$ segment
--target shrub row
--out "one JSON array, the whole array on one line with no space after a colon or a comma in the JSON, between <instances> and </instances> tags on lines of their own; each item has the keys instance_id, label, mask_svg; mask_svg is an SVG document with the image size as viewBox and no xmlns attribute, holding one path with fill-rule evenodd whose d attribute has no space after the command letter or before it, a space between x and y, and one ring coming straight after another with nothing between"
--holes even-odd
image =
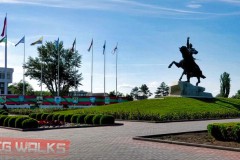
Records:
<instances>
[{"instance_id":1,"label":"shrub row","mask_svg":"<svg viewBox=\"0 0 240 160\"><path fill-rule=\"evenodd\" d=\"M130 120L138 120L157 121L165 122L168 121L172 121L197 120L216 119L220 119L233 118L240 117L240 112L238 111L229 111L209 112L176 112L161 114L153 112L145 113L138 111L128 111L120 110L118 111L101 111L101 114L108 115L112 115L115 119ZM99 112L95 111L88 111L84 110L85 113L90 114L99 114Z\"/></svg>"},{"instance_id":2,"label":"shrub row","mask_svg":"<svg viewBox=\"0 0 240 160\"><path fill-rule=\"evenodd\" d=\"M21 128L38 128L38 123L35 119L23 116L14 116L0 115L0 126L10 127Z\"/></svg>"},{"instance_id":3,"label":"shrub row","mask_svg":"<svg viewBox=\"0 0 240 160\"><path fill-rule=\"evenodd\" d=\"M0 115L8 115L8 111L7 113L5 110L0 110Z\"/></svg>"},{"instance_id":4,"label":"shrub row","mask_svg":"<svg viewBox=\"0 0 240 160\"><path fill-rule=\"evenodd\" d=\"M39 121L49 121L47 122L54 121L58 121L70 123L85 124L114 124L115 119L114 118L113 116L108 115L104 115L86 114L55 114L49 113L51 114L43 113L33 113L29 115L29 117L35 119Z\"/></svg>"},{"instance_id":5,"label":"shrub row","mask_svg":"<svg viewBox=\"0 0 240 160\"><path fill-rule=\"evenodd\" d=\"M227 141L236 141L240 142L240 123L233 122L229 123L215 123L207 125L208 133L216 139L218 140Z\"/></svg>"}]
</instances>

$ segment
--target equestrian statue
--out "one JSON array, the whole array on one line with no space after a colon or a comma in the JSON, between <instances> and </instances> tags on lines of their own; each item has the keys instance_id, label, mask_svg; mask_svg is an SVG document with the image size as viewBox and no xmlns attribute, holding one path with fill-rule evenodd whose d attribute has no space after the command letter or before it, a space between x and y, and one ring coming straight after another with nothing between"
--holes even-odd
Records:
<instances>
[{"instance_id":1,"label":"equestrian statue","mask_svg":"<svg viewBox=\"0 0 240 160\"><path fill-rule=\"evenodd\" d=\"M170 68L171 68L174 63L178 68L182 68L183 70L183 72L179 80L180 82L184 74L185 75L187 76L187 82L190 82L190 78L192 77L196 77L198 80L196 84L197 87L200 82L200 78L206 78L202 73L202 72L198 65L196 64L195 59L193 56L193 54L197 54L199 52L193 48L191 43L189 43L189 39L190 39L188 36L187 41L187 45L179 48L183 58L179 63L174 61L167 67Z\"/></svg>"}]
</instances>

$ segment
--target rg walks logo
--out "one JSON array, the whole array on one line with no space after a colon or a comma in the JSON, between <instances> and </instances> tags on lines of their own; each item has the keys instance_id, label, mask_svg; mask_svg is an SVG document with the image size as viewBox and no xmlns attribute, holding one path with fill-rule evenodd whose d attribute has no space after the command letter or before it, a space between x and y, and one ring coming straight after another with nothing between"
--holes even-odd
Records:
<instances>
[{"instance_id":1,"label":"rg walks logo","mask_svg":"<svg viewBox=\"0 0 240 160\"><path fill-rule=\"evenodd\" d=\"M15 138L4 138L0 137L0 155L13 156L29 156L33 157L42 156L50 157L61 156L65 156L69 154L70 142L71 141L65 140L53 140L39 139L35 139Z\"/></svg>"}]
</instances>

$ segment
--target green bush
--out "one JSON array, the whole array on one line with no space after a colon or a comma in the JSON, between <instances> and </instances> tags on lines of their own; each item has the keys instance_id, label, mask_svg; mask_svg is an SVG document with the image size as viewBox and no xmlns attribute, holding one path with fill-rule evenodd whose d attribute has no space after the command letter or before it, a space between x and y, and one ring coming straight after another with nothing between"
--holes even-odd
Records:
<instances>
[{"instance_id":1,"label":"green bush","mask_svg":"<svg viewBox=\"0 0 240 160\"><path fill-rule=\"evenodd\" d=\"M77 123L84 124L86 122L84 120L86 116L86 114L80 114L82 115L78 115L77 119Z\"/></svg>"},{"instance_id":2,"label":"green bush","mask_svg":"<svg viewBox=\"0 0 240 160\"><path fill-rule=\"evenodd\" d=\"M100 124L100 120L102 116L103 115L95 115L92 120L92 123L96 125L99 125Z\"/></svg>"},{"instance_id":3,"label":"green bush","mask_svg":"<svg viewBox=\"0 0 240 160\"><path fill-rule=\"evenodd\" d=\"M3 126L4 120L9 116L5 115L0 115L0 126Z\"/></svg>"},{"instance_id":4,"label":"green bush","mask_svg":"<svg viewBox=\"0 0 240 160\"><path fill-rule=\"evenodd\" d=\"M37 113L36 116L36 120L41 121L39 120L43 120L41 118L43 114L44 113Z\"/></svg>"},{"instance_id":5,"label":"green bush","mask_svg":"<svg viewBox=\"0 0 240 160\"><path fill-rule=\"evenodd\" d=\"M36 113L33 113L29 114L29 117L35 119L36 119L36 115L38 115Z\"/></svg>"},{"instance_id":6,"label":"green bush","mask_svg":"<svg viewBox=\"0 0 240 160\"><path fill-rule=\"evenodd\" d=\"M43 113L41 117L42 120L46 120L46 119L49 114L47 113Z\"/></svg>"},{"instance_id":7,"label":"green bush","mask_svg":"<svg viewBox=\"0 0 240 160\"><path fill-rule=\"evenodd\" d=\"M11 117L8 122L8 127L15 127L15 123L17 118L19 117L17 116L11 116Z\"/></svg>"},{"instance_id":8,"label":"green bush","mask_svg":"<svg viewBox=\"0 0 240 160\"><path fill-rule=\"evenodd\" d=\"M75 114L77 115L72 115L71 119L71 123L77 123L77 119L79 115Z\"/></svg>"},{"instance_id":9,"label":"green bush","mask_svg":"<svg viewBox=\"0 0 240 160\"><path fill-rule=\"evenodd\" d=\"M84 119L85 124L93 124L93 117L96 115L92 114L90 114L86 115L86 117Z\"/></svg>"},{"instance_id":10,"label":"green bush","mask_svg":"<svg viewBox=\"0 0 240 160\"><path fill-rule=\"evenodd\" d=\"M38 128L38 124L37 120L30 118L31 119L27 119L22 122L22 128L26 129L27 128Z\"/></svg>"},{"instance_id":11,"label":"green bush","mask_svg":"<svg viewBox=\"0 0 240 160\"><path fill-rule=\"evenodd\" d=\"M53 122L54 120L58 120L58 116L61 114L53 114L52 118Z\"/></svg>"},{"instance_id":12,"label":"green bush","mask_svg":"<svg viewBox=\"0 0 240 160\"><path fill-rule=\"evenodd\" d=\"M64 122L66 122L71 123L71 119L73 115L74 114L65 114L64 117Z\"/></svg>"},{"instance_id":13,"label":"green bush","mask_svg":"<svg viewBox=\"0 0 240 160\"><path fill-rule=\"evenodd\" d=\"M2 113L6 111L0 109L0 116L1 114Z\"/></svg>"},{"instance_id":14,"label":"green bush","mask_svg":"<svg viewBox=\"0 0 240 160\"><path fill-rule=\"evenodd\" d=\"M5 111L0 114L2 115L8 115L9 113Z\"/></svg>"},{"instance_id":15,"label":"green bush","mask_svg":"<svg viewBox=\"0 0 240 160\"><path fill-rule=\"evenodd\" d=\"M101 125L106 124L114 124L115 119L114 118L113 116L109 115L103 115L100 120L100 123Z\"/></svg>"},{"instance_id":16,"label":"green bush","mask_svg":"<svg viewBox=\"0 0 240 160\"><path fill-rule=\"evenodd\" d=\"M48 116L46 118L47 121L52 121L53 119L53 115L55 114L48 114Z\"/></svg>"},{"instance_id":17,"label":"green bush","mask_svg":"<svg viewBox=\"0 0 240 160\"><path fill-rule=\"evenodd\" d=\"M22 117L18 117L15 122L15 127L18 128L22 128L22 122L27 119L31 119L29 117L25 117L21 116Z\"/></svg>"},{"instance_id":18,"label":"green bush","mask_svg":"<svg viewBox=\"0 0 240 160\"><path fill-rule=\"evenodd\" d=\"M64 121L64 117L65 115L64 114L60 114L58 117L58 121Z\"/></svg>"},{"instance_id":19,"label":"green bush","mask_svg":"<svg viewBox=\"0 0 240 160\"><path fill-rule=\"evenodd\" d=\"M11 117L9 116L6 118L5 119L3 123L3 126L8 127L8 122Z\"/></svg>"},{"instance_id":20,"label":"green bush","mask_svg":"<svg viewBox=\"0 0 240 160\"><path fill-rule=\"evenodd\" d=\"M230 122L232 123L216 123L210 124L207 126L208 132L211 135L216 139L218 140L227 141L239 141L240 139L239 135L240 131L240 123Z\"/></svg>"}]
</instances>

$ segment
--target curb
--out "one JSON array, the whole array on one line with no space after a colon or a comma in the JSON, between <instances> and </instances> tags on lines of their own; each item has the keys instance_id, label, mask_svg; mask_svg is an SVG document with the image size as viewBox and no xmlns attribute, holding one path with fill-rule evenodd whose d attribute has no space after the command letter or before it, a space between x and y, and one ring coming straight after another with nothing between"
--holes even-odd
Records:
<instances>
[{"instance_id":1,"label":"curb","mask_svg":"<svg viewBox=\"0 0 240 160\"><path fill-rule=\"evenodd\" d=\"M43 128L29 128L23 129L19 128L7 127L0 126L0 128L5 129L20 131L40 131L49 130L62 129L66 129L81 128L85 128L98 127L113 126L120 126L124 124L122 123L114 123L116 124L102 125L91 125L75 126L63 127L59 127Z\"/></svg>"},{"instance_id":2,"label":"curb","mask_svg":"<svg viewBox=\"0 0 240 160\"><path fill-rule=\"evenodd\" d=\"M185 132L173 133L163 134L155 135L151 135L141 136L133 137L133 140L137 140L153 142L164 143L180 145L190 146L206 148L215 149L231 151L235 151L240 152L240 148L234 148L230 147L218 146L203 144L189 143L185 142L173 141L166 140L154 139L153 137L167 136L170 135L178 135L188 133L195 133L204 132L208 130L200 130L202 131Z\"/></svg>"}]
</instances>

